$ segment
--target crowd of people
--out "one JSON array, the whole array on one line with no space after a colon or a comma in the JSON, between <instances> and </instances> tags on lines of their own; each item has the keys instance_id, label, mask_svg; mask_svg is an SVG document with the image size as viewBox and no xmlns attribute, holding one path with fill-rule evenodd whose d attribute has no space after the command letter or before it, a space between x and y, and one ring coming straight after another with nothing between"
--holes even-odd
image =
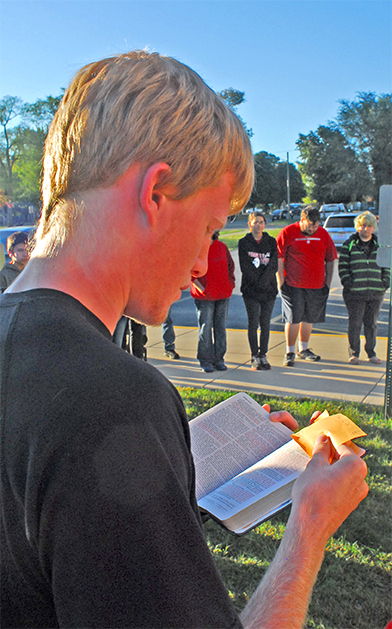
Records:
<instances>
[{"instance_id":1,"label":"crowd of people","mask_svg":"<svg viewBox=\"0 0 392 629\"><path fill-rule=\"evenodd\" d=\"M70 627L133 628L302 627L328 539L367 495L366 463L343 444L334 454L328 436L318 436L311 460L294 485L291 510L279 548L264 577L239 617L207 546L195 493L195 476L187 414L178 391L157 369L113 343L113 334L122 316L147 326L165 323L171 305L192 280L200 313L199 364L224 369L225 340L219 336L233 284L231 259L217 237L211 245L211 236L224 226L228 216L244 208L253 187L254 167L250 141L240 120L194 71L174 59L145 51L134 51L85 65L76 75L65 94L48 131L43 162L42 211L29 261L0 297L1 445L1 620L3 629ZM291 364L296 329L300 336L299 359L318 360L308 346L312 322L322 318L331 275L315 269L310 282L296 283L292 268L301 267L306 250L321 245L325 267L335 258L312 209L273 246L258 215L250 220L251 240L243 247L255 269L266 275L259 285L273 301L275 289L272 277L277 266L279 288L286 297L285 314L288 330L287 364ZM260 323L259 298L255 299L253 279L243 287L253 325L250 337L253 367L266 366L266 334L255 346L255 322ZM347 288L357 295L356 267L362 255L374 255L362 237L347 252L361 251L351 264L354 281ZM11 276L27 256L15 239L9 246ZM209 257L226 279L221 293L218 282L208 276ZM295 431L298 423L285 410L269 414ZM209 321L213 328L213 342L205 330Z\"/></svg>"},{"instance_id":2,"label":"crowd of people","mask_svg":"<svg viewBox=\"0 0 392 629\"><path fill-rule=\"evenodd\" d=\"M268 220L262 211L253 211L249 216L249 233L237 243L241 276L241 290L248 319L248 340L251 354L250 365L251 370L270 370L271 366L267 358L271 318L277 295L281 297L283 320L285 324L286 351L283 366L294 366L296 358L314 362L320 361L321 357L308 347L313 324L325 321L326 307L337 253L331 237L321 225L318 208L308 206L302 210L300 220L283 228L276 239L264 231ZM379 364L383 361L375 353L378 316L387 290L390 285L390 270L377 265L378 240L376 235L377 221L372 212L366 211L357 216L354 222L356 231L342 246L339 257L338 270L343 290L343 297L348 315L349 364L360 365L360 335L363 326L365 341L364 349L370 363ZM219 230L214 230L208 253L208 269L206 275L191 278L191 294L195 304L199 329L197 355L202 370L207 373L226 370L227 366L224 360L227 348L226 324L230 297L235 286L234 261L226 245L219 240ZM7 250L10 260L0 272L0 291L4 292L24 269L29 258L27 233L15 231L7 240ZM141 359L147 360L147 341L146 326L123 315L118 322L113 335L114 343ZM164 353L167 358L178 360L180 356L175 348L175 333L171 306L161 327Z\"/></svg>"},{"instance_id":3,"label":"crowd of people","mask_svg":"<svg viewBox=\"0 0 392 629\"><path fill-rule=\"evenodd\" d=\"M325 321L327 301L338 254L330 235L322 226L318 209L312 205L303 209L299 221L283 228L276 239L264 231L267 223L266 214L257 210L249 214L249 233L238 241L238 252L241 275L241 289L248 320L248 340L251 354L250 370L270 370L271 366L267 358L271 318L277 295L281 297L282 315L285 326L286 351L282 364L287 367L293 367L296 359L317 362L322 358L308 346L313 325ZM379 267L376 261L378 245L376 233L377 221L373 214L366 210L355 218L356 232L342 246L339 257L338 270L343 290L343 297L348 315L349 364L360 364L360 337L362 326L365 338L364 350L370 363L378 364L382 362L375 352L378 317L385 294L390 284L390 269ZM227 347L226 328L229 300L235 284L233 260L227 247L218 240L218 232L214 232L208 258L208 270L206 276L192 279L191 294L195 302L199 331L197 358L203 371L207 373L227 369L224 359Z\"/></svg>"}]
</instances>

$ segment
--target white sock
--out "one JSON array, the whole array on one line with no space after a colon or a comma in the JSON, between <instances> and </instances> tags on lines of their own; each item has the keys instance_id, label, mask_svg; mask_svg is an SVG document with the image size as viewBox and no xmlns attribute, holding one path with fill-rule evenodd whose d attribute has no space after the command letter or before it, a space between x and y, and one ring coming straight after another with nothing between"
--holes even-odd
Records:
<instances>
[{"instance_id":1,"label":"white sock","mask_svg":"<svg viewBox=\"0 0 392 629\"><path fill-rule=\"evenodd\" d=\"M286 346L286 353L295 353L295 345L293 346Z\"/></svg>"},{"instance_id":2,"label":"white sock","mask_svg":"<svg viewBox=\"0 0 392 629\"><path fill-rule=\"evenodd\" d=\"M308 349L309 343L307 342L299 341L298 344L298 348L300 352L305 350Z\"/></svg>"}]
</instances>

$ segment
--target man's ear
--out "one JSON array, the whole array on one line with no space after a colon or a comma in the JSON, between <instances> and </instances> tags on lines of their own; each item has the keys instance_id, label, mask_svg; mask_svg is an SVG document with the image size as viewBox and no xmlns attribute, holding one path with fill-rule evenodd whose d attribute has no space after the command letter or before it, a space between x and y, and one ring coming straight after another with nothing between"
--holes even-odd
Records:
<instances>
[{"instance_id":1,"label":"man's ear","mask_svg":"<svg viewBox=\"0 0 392 629\"><path fill-rule=\"evenodd\" d=\"M169 164L163 163L157 163L148 168L143 177L139 198L140 204L147 217L148 222L152 227L155 223L158 213L162 208L162 206L166 198L168 186L162 183L171 170Z\"/></svg>"}]
</instances>

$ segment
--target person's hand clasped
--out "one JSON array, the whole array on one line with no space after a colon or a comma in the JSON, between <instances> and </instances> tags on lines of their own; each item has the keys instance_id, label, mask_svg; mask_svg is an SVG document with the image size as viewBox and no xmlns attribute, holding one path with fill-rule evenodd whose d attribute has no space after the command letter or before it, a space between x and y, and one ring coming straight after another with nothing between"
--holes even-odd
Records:
<instances>
[{"instance_id":1,"label":"person's hand clasped","mask_svg":"<svg viewBox=\"0 0 392 629\"><path fill-rule=\"evenodd\" d=\"M312 459L308 463L307 467L294 484L292 496L294 510L298 509L305 524L314 527L314 534L323 535L326 541L366 496L368 492L368 486L365 480L367 469L367 464L348 447L344 445L339 446L337 450L338 459L331 464L329 462L332 447L329 438L325 435L320 435L316 441Z\"/></svg>"}]
</instances>

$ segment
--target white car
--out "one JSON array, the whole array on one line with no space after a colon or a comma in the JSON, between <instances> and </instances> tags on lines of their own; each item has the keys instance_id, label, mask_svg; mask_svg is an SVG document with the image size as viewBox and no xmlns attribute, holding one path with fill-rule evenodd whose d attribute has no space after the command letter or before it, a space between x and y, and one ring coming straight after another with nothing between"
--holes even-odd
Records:
<instances>
[{"instance_id":1,"label":"white car","mask_svg":"<svg viewBox=\"0 0 392 629\"><path fill-rule=\"evenodd\" d=\"M324 223L324 227L331 237L334 243L336 248L340 248L342 245L356 230L354 226L354 220L360 213L348 213L343 213L331 214Z\"/></svg>"},{"instance_id":2,"label":"white car","mask_svg":"<svg viewBox=\"0 0 392 629\"><path fill-rule=\"evenodd\" d=\"M347 212L345 205L342 203L338 203L340 204L326 204L321 206L320 211L320 217L321 221L325 221L330 214Z\"/></svg>"}]
</instances>

